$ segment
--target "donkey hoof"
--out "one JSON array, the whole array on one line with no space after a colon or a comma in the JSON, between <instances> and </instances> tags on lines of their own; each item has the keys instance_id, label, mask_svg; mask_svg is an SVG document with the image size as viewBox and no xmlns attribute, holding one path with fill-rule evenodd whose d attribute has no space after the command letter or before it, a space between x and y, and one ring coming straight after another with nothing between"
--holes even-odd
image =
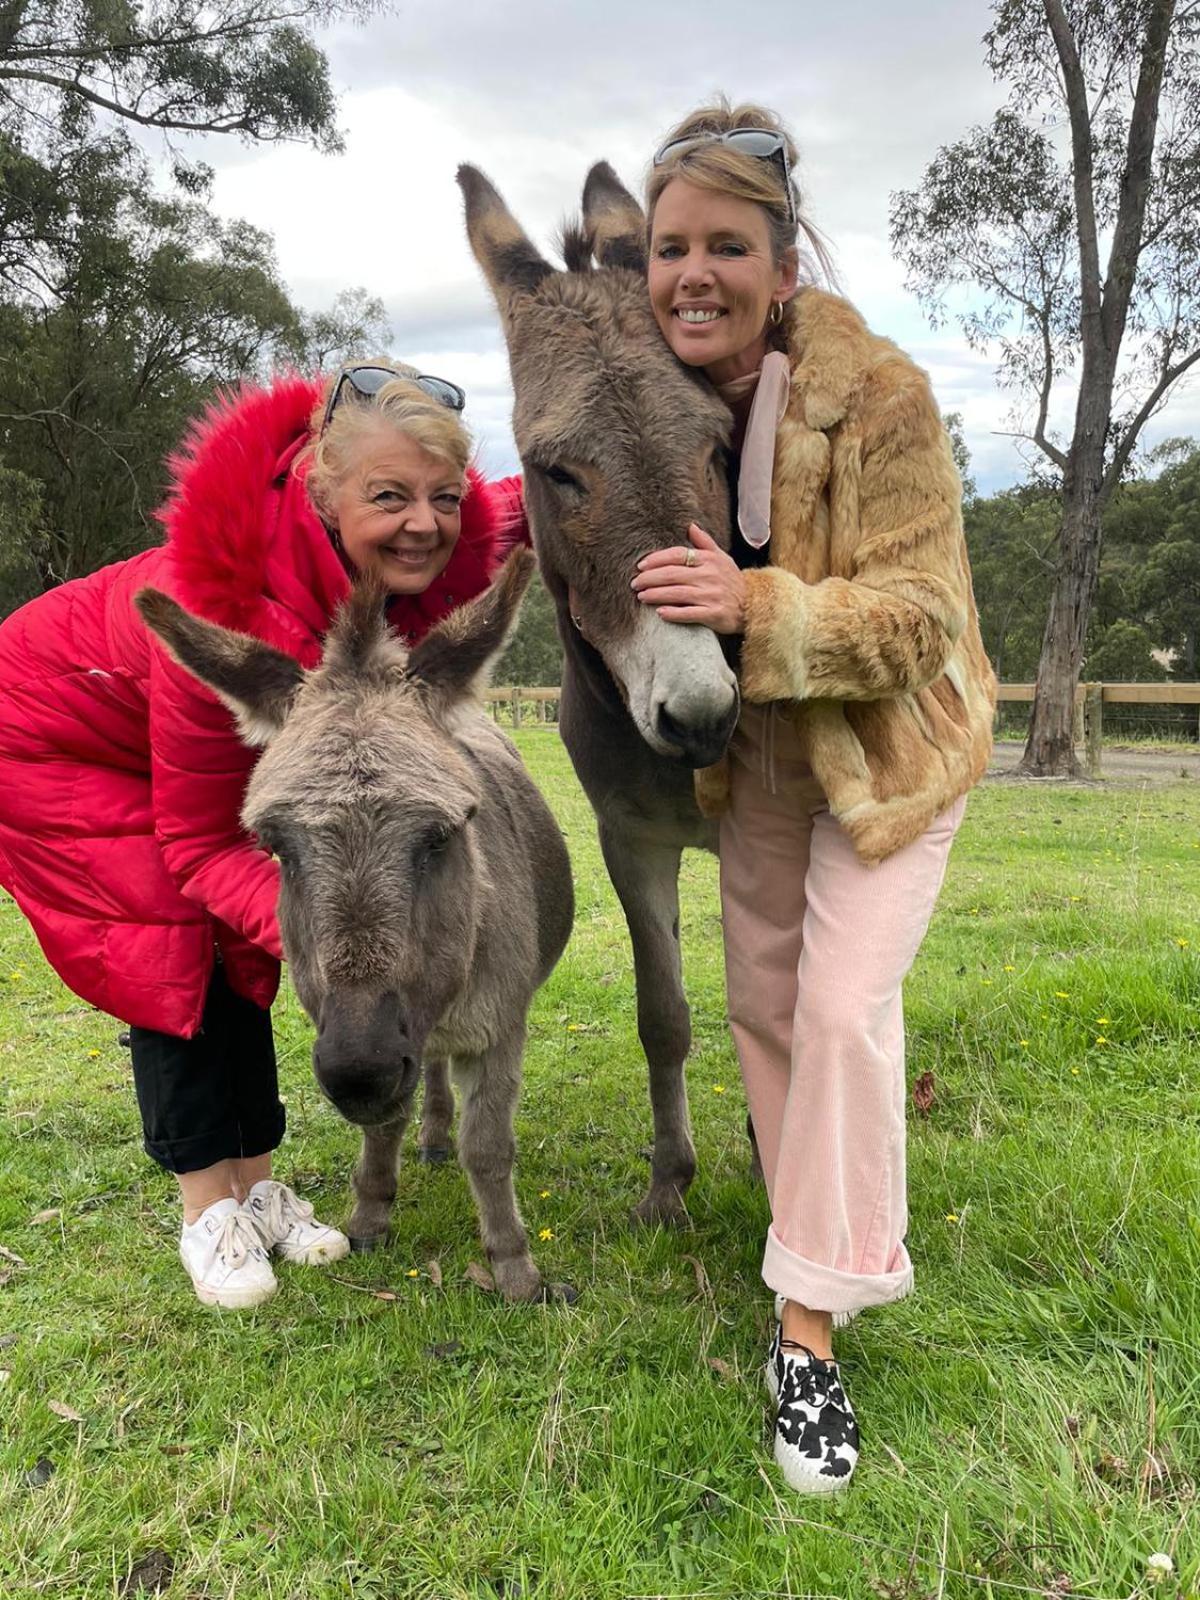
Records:
<instances>
[{"instance_id":1,"label":"donkey hoof","mask_svg":"<svg viewBox=\"0 0 1200 1600\"><path fill-rule=\"evenodd\" d=\"M441 1165L447 1163L451 1158L452 1153L447 1147L429 1146L419 1146L417 1152L417 1159L420 1164Z\"/></svg>"},{"instance_id":2,"label":"donkey hoof","mask_svg":"<svg viewBox=\"0 0 1200 1600\"><path fill-rule=\"evenodd\" d=\"M569 1305L573 1305L578 1301L579 1293L575 1287L567 1283L544 1283L541 1288L540 1298L543 1304L559 1303Z\"/></svg>"},{"instance_id":3,"label":"donkey hoof","mask_svg":"<svg viewBox=\"0 0 1200 1600\"><path fill-rule=\"evenodd\" d=\"M350 1234L350 1250L355 1253L369 1253L382 1248L387 1242L387 1233L380 1234L359 1236Z\"/></svg>"},{"instance_id":4,"label":"donkey hoof","mask_svg":"<svg viewBox=\"0 0 1200 1600\"><path fill-rule=\"evenodd\" d=\"M636 1229L658 1227L682 1229L691 1227L691 1219L682 1200L675 1196L668 1200L654 1196L648 1196L633 1209L630 1215L631 1226Z\"/></svg>"}]
</instances>

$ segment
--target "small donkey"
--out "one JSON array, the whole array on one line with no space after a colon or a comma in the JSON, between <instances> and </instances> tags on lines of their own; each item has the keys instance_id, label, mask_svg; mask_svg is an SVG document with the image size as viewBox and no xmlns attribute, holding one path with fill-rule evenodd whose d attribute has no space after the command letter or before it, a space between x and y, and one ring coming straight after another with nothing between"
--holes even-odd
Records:
<instances>
[{"instance_id":1,"label":"small donkey","mask_svg":"<svg viewBox=\"0 0 1200 1600\"><path fill-rule=\"evenodd\" d=\"M384 1239L395 1194L399 1149L424 1059L448 1062L463 1096L459 1151L477 1202L483 1238L499 1290L508 1300L533 1300L543 1293L513 1190L514 1131L528 1005L563 950L573 921L570 863L559 829L512 745L480 709L475 694L506 641L535 562L528 550L512 555L491 589L438 626L410 652L385 628L382 589L361 582L334 621L319 668L306 672L292 658L259 641L197 619L160 591L145 589L136 599L142 617L178 660L234 710L244 740L265 747L247 786L242 819L281 862L279 926L296 991L317 1029L312 1058L318 1085L343 1115L364 1130L349 1233L360 1249Z\"/></svg>"}]
</instances>

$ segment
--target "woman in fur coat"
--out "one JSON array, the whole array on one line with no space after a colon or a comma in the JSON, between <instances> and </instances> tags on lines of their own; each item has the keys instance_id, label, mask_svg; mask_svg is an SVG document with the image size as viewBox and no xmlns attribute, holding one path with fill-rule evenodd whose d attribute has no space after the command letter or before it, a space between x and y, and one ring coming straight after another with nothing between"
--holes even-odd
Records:
<instances>
[{"instance_id":1,"label":"woman in fur coat","mask_svg":"<svg viewBox=\"0 0 1200 1600\"><path fill-rule=\"evenodd\" d=\"M346 367L327 382L287 379L222 400L197 424L173 463L164 544L51 591L9 617L0 630L0 880L29 919L50 963L75 994L130 1024L133 1069L147 1152L177 1178L184 1206L180 1255L202 1302L230 1308L261 1304L277 1287L268 1256L319 1265L345 1254L349 1242L271 1175L271 1154L284 1132L269 1011L279 982L278 865L241 827L239 811L254 755L239 739L230 714L148 634L132 601L147 584L166 590L196 615L262 638L311 667L320 659L323 635L358 571L382 574L392 626L413 643L448 612L484 589L512 544L527 538L517 478L486 485L468 465L471 443L460 419L465 397L458 386L388 362Z\"/></svg>"},{"instance_id":2,"label":"woman in fur coat","mask_svg":"<svg viewBox=\"0 0 1200 1600\"><path fill-rule=\"evenodd\" d=\"M772 1211L762 1270L780 1316L765 1372L776 1409L774 1457L792 1488L816 1493L844 1486L857 1464L859 1428L831 1347L834 1325L907 1294L913 1279L906 1238L904 1027L900 989L929 923L968 791L987 768L996 684L980 640L960 513L960 482L927 376L891 342L872 333L849 303L802 280L799 234L823 261L819 238L803 218L793 177L796 149L778 117L762 108L718 103L687 116L657 152L648 182L649 292L662 335L683 362L703 368L730 406L738 477L738 518L730 554L694 525L684 546L645 557L634 585L668 621L705 625L739 638L742 715L725 762L697 776L700 806L720 818L720 865L729 1011Z\"/></svg>"}]
</instances>

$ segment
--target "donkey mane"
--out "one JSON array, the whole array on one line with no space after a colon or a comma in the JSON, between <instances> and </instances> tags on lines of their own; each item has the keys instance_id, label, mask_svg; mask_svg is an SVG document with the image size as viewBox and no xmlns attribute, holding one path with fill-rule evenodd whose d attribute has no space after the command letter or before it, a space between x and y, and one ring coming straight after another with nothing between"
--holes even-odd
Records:
<instances>
[{"instance_id":1,"label":"donkey mane","mask_svg":"<svg viewBox=\"0 0 1200 1600\"><path fill-rule=\"evenodd\" d=\"M379 574L369 573L357 578L348 596L339 606L327 637L323 667L335 675L347 674L356 679L393 677L406 666L407 648L387 628L385 609L388 592Z\"/></svg>"},{"instance_id":2,"label":"donkey mane","mask_svg":"<svg viewBox=\"0 0 1200 1600\"><path fill-rule=\"evenodd\" d=\"M573 219L564 223L559 242L559 247L568 272L579 273L590 273L595 270L594 257L594 231L586 226L581 219Z\"/></svg>"}]
</instances>

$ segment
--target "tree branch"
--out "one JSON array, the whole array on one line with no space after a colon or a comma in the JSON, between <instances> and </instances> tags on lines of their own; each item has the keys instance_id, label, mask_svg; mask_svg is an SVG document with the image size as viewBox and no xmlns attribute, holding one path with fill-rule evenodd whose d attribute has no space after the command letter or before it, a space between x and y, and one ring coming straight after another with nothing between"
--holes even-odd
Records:
<instances>
[{"instance_id":1,"label":"tree branch","mask_svg":"<svg viewBox=\"0 0 1200 1600\"><path fill-rule=\"evenodd\" d=\"M1059 470L1065 471L1068 457L1048 439L1037 435L1019 431L989 430L994 436L1018 439L1033 443L1041 449Z\"/></svg>"},{"instance_id":2,"label":"tree branch","mask_svg":"<svg viewBox=\"0 0 1200 1600\"><path fill-rule=\"evenodd\" d=\"M1124 332L1135 275L1140 240L1150 188L1152 160L1157 129L1160 96L1175 0L1155 0L1147 23L1129 128L1117 215L1103 295L1103 327L1106 346L1115 356Z\"/></svg>"},{"instance_id":3,"label":"tree branch","mask_svg":"<svg viewBox=\"0 0 1200 1600\"><path fill-rule=\"evenodd\" d=\"M1082 305L1082 330L1085 354L1089 343L1102 334L1099 252L1094 200L1094 155L1091 126L1088 115L1087 93L1082 68L1072 31L1061 0L1043 0L1044 9L1061 66L1072 135L1073 175L1077 232L1080 250L1080 281Z\"/></svg>"},{"instance_id":4,"label":"tree branch","mask_svg":"<svg viewBox=\"0 0 1200 1600\"><path fill-rule=\"evenodd\" d=\"M1100 490L1101 504L1105 504L1119 482L1142 429L1154 412L1171 386L1200 360L1200 347L1173 365L1164 365L1158 379L1129 425L1115 449L1112 461L1105 473Z\"/></svg>"}]
</instances>

